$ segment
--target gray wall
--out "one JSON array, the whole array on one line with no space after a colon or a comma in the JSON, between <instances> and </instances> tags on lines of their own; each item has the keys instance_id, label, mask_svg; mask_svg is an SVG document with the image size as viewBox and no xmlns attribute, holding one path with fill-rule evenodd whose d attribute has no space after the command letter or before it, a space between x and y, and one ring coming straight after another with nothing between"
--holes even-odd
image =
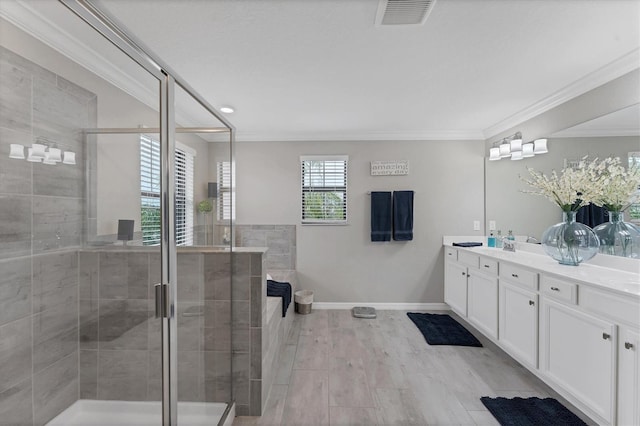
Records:
<instances>
[{"instance_id":1,"label":"gray wall","mask_svg":"<svg viewBox=\"0 0 640 426\"><path fill-rule=\"evenodd\" d=\"M78 300L77 249L83 241L84 191L84 147L79 129L96 125L96 95L4 48L0 47L0 203L0 424L44 424L78 398ZM30 145L40 136L61 143L76 153L76 165L59 164L52 166L8 158L9 143Z\"/></svg>"},{"instance_id":2,"label":"gray wall","mask_svg":"<svg viewBox=\"0 0 640 426\"><path fill-rule=\"evenodd\" d=\"M367 141L335 142L240 142L236 144L237 178L237 221L238 225L261 224L297 224L297 256L298 286L302 289L313 289L316 302L363 302L414 303L443 301L443 268L442 235L481 235L481 231L473 231L473 220L482 222L484 214L483 141L411 141L395 142ZM348 177L348 224L343 226L300 225L300 173L299 156L310 154L349 154ZM415 190L414 225L414 240L409 242L371 243L370 238L370 197L367 192L377 190ZM409 176L370 176L370 162L378 160L410 160Z\"/></svg>"}]
</instances>

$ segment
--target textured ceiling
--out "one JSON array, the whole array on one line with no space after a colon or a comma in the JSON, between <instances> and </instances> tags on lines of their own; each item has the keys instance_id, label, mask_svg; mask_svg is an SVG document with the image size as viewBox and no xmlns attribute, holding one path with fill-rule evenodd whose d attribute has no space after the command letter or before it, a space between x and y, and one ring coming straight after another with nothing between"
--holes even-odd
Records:
<instances>
[{"instance_id":1,"label":"textured ceiling","mask_svg":"<svg viewBox=\"0 0 640 426\"><path fill-rule=\"evenodd\" d=\"M237 111L228 117L238 130L238 139L269 140L487 138L500 131L500 124L509 121L551 98L587 76L635 52L636 58L640 42L640 1L630 0L481 0L438 0L424 26L374 26L379 0L95 0L97 4L176 71L213 106L232 105Z\"/></svg>"}]
</instances>

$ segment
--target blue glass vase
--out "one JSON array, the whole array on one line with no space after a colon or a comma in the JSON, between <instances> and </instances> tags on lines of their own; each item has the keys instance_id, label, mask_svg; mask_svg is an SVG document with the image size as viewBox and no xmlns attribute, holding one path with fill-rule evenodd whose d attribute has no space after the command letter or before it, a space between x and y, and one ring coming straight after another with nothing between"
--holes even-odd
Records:
<instances>
[{"instance_id":1,"label":"blue glass vase","mask_svg":"<svg viewBox=\"0 0 640 426\"><path fill-rule=\"evenodd\" d=\"M590 259L598 253L599 247L599 241L593 230L588 226L576 221L576 211L570 211L568 212L563 212L563 221L550 227L543 233L541 243L545 252L550 256L561 264L566 265L578 266L582 262Z\"/></svg>"},{"instance_id":2,"label":"blue glass vase","mask_svg":"<svg viewBox=\"0 0 640 426\"><path fill-rule=\"evenodd\" d=\"M624 217L622 212L618 211L609 211L609 222L604 223L595 227L594 230L600 242L600 253L618 256L637 258L640 256L640 228L633 224L624 222Z\"/></svg>"}]
</instances>

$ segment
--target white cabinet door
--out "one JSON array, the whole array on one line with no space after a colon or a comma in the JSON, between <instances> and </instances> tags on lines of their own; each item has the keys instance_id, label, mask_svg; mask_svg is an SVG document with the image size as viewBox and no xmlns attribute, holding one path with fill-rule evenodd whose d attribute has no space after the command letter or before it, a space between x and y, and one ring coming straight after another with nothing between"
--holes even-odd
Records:
<instances>
[{"instance_id":1,"label":"white cabinet door","mask_svg":"<svg viewBox=\"0 0 640 426\"><path fill-rule=\"evenodd\" d=\"M521 361L534 368L538 367L538 295L535 293L501 280L499 286L499 340L501 345L512 355Z\"/></svg>"},{"instance_id":2,"label":"white cabinet door","mask_svg":"<svg viewBox=\"0 0 640 426\"><path fill-rule=\"evenodd\" d=\"M618 373L618 425L622 426L633 425L640 425L640 331L624 327L620 327L619 332Z\"/></svg>"},{"instance_id":3,"label":"white cabinet door","mask_svg":"<svg viewBox=\"0 0 640 426\"><path fill-rule=\"evenodd\" d=\"M601 419L599 423L612 424L614 412L615 382L616 325L583 313L571 307L555 302L543 296L541 331L540 341L541 347L541 372L550 380L579 400L585 408Z\"/></svg>"},{"instance_id":4,"label":"white cabinet door","mask_svg":"<svg viewBox=\"0 0 640 426\"><path fill-rule=\"evenodd\" d=\"M498 288L497 277L479 272L479 270L469 270L468 277L468 317L469 321L490 337L497 338L498 334Z\"/></svg>"},{"instance_id":5,"label":"white cabinet door","mask_svg":"<svg viewBox=\"0 0 640 426\"><path fill-rule=\"evenodd\" d=\"M461 265L456 262L448 261L445 264L445 287L444 298L446 303L457 313L464 317L467 317L467 270L466 266Z\"/></svg>"}]
</instances>

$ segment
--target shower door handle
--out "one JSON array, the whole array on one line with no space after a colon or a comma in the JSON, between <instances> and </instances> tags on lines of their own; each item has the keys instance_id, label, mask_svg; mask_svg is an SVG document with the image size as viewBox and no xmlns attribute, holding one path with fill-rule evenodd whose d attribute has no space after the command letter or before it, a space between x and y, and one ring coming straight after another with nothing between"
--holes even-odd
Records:
<instances>
[{"instance_id":1,"label":"shower door handle","mask_svg":"<svg viewBox=\"0 0 640 426\"><path fill-rule=\"evenodd\" d=\"M168 316L167 302L168 298L168 285L166 284L159 283L154 285L155 293L155 318L167 318Z\"/></svg>"}]
</instances>

